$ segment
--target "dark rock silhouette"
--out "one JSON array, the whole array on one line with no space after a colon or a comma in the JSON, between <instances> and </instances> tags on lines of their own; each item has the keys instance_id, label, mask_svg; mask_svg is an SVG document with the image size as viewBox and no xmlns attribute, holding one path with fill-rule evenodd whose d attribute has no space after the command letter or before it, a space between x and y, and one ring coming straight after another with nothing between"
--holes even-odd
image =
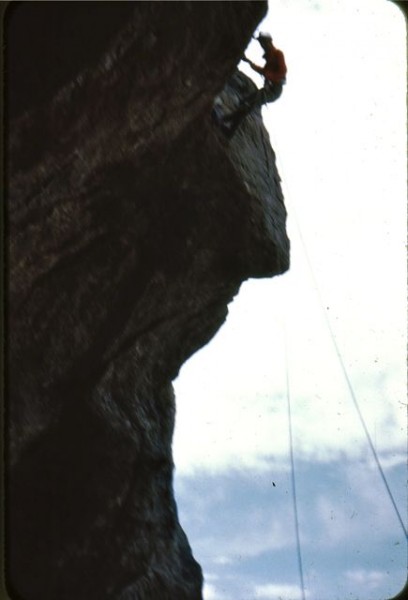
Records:
<instances>
[{"instance_id":1,"label":"dark rock silhouette","mask_svg":"<svg viewBox=\"0 0 408 600\"><path fill-rule=\"evenodd\" d=\"M254 87L252 81L234 70L256 26L266 12L266 2L22 2L9 9L6 16L7 152L7 479L7 578L10 596L27 600L200 600L203 576L178 521L172 486L173 463L171 449L175 410L172 382L186 358L209 341L227 317L227 305L246 278L278 275L288 268L289 245L285 230L285 211L273 152L259 112L249 115L230 143L210 118L214 99L227 111Z\"/></svg>"}]
</instances>

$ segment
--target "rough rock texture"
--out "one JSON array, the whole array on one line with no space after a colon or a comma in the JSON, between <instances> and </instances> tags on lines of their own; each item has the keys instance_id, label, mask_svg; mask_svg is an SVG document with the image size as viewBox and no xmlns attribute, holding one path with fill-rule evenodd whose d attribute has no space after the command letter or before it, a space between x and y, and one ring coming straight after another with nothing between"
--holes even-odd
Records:
<instances>
[{"instance_id":1,"label":"rough rock texture","mask_svg":"<svg viewBox=\"0 0 408 600\"><path fill-rule=\"evenodd\" d=\"M288 242L285 231L285 211L272 149L259 112L248 118L229 143L210 119L215 96L227 110L254 86L250 79L234 71L255 27L267 10L264 2L188 2L19 3L9 12L7 24L7 109L9 114L7 221L8 248L7 457L8 583L11 595L29 600L200 600L202 576L178 521L173 493L171 444L175 414L175 401L171 383L183 362L214 335L226 318L228 304L245 278L277 275L288 268Z\"/></svg>"}]
</instances>

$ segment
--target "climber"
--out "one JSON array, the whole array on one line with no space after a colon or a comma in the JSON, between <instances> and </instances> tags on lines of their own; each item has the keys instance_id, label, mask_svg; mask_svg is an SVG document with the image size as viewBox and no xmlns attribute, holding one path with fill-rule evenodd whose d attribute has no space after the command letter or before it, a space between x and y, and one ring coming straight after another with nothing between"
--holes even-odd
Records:
<instances>
[{"instance_id":1,"label":"climber","mask_svg":"<svg viewBox=\"0 0 408 600\"><path fill-rule=\"evenodd\" d=\"M250 65L253 70L264 76L265 82L264 87L257 93L253 97L258 96L256 106L275 101L281 95L283 87L286 81L286 77L287 69L283 52L275 47L270 34L259 34L258 40L264 51L265 65L262 67L256 65L245 56L242 59Z\"/></svg>"},{"instance_id":2,"label":"climber","mask_svg":"<svg viewBox=\"0 0 408 600\"><path fill-rule=\"evenodd\" d=\"M258 108L265 104L273 102L279 98L283 90L283 86L286 82L286 77L287 69L283 52L274 46L271 36L265 33L260 33L257 39L264 51L265 66L261 67L255 64L245 56L241 59L250 65L252 69L264 76L264 86L243 99L241 104L237 110L223 118L223 129L226 134L231 137L241 122L253 109Z\"/></svg>"}]
</instances>

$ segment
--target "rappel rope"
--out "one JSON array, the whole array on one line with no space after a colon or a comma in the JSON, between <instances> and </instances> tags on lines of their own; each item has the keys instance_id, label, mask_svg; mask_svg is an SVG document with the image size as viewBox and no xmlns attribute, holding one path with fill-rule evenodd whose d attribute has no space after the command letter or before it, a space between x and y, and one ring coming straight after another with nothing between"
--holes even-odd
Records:
<instances>
[{"instance_id":1,"label":"rappel rope","mask_svg":"<svg viewBox=\"0 0 408 600\"><path fill-rule=\"evenodd\" d=\"M356 394L349 376L341 353L339 348L329 319L327 313L324 309L324 305L319 288L300 227L296 212L293 204L290 200L290 196L287 184L285 186L285 197L291 208L291 212L303 250L308 267L309 273L315 289L329 334L332 343L355 409L364 432L373 457L388 496L404 534L406 539L408 539L408 532L397 506L384 472L363 415L359 406ZM285 179L282 160L278 159L279 164L279 168L282 174L282 178ZM294 485L294 469L292 463L292 476ZM291 441L291 454L293 451L292 439ZM298 548L298 555L300 555L300 545ZM292 435L291 428L291 421L290 424L290 435ZM296 505L296 497L294 494L294 501ZM290 411L289 412L289 421L291 420ZM289 401L289 392L288 394L288 403ZM297 518L297 509L296 511L296 520ZM298 531L298 524L296 526Z\"/></svg>"},{"instance_id":2,"label":"rappel rope","mask_svg":"<svg viewBox=\"0 0 408 600\"><path fill-rule=\"evenodd\" d=\"M288 422L289 444L291 476L291 487L293 507L297 554L297 558L301 590L301 599L306 600L304 579L302 558L300 538L299 528L298 509L296 486L296 482L294 458L294 450L292 424L290 385L289 369L288 348L285 324L283 324L285 361L286 391Z\"/></svg>"}]
</instances>

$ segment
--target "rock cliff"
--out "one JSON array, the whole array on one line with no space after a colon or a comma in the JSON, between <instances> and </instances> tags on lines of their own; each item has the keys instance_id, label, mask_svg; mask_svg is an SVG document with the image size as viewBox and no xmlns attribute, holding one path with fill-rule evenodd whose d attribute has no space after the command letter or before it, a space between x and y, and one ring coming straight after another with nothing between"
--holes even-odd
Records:
<instances>
[{"instance_id":1,"label":"rock cliff","mask_svg":"<svg viewBox=\"0 0 408 600\"><path fill-rule=\"evenodd\" d=\"M248 117L230 142L211 120L214 98L228 111L255 85L235 68L266 8L266 2L185 2L16 2L6 14L7 168L7 420L7 578L10 596L27 600L200 600L203 576L178 521L172 486L172 436L176 409L172 383L185 359L209 341L227 317L227 306L246 278L278 275L288 268L289 245L285 230L285 210L273 153L259 111Z\"/></svg>"}]
</instances>

